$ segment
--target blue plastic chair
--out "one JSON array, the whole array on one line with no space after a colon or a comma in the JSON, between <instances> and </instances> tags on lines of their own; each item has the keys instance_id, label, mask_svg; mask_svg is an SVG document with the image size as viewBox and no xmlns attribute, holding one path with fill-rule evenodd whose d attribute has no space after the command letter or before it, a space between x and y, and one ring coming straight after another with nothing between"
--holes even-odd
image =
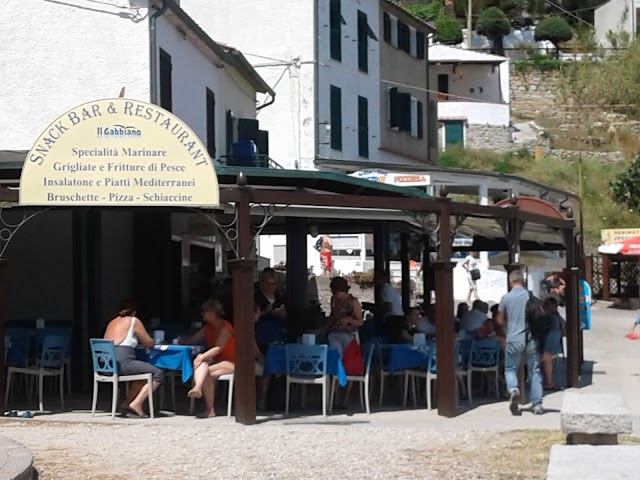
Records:
<instances>
[{"instance_id":1,"label":"blue plastic chair","mask_svg":"<svg viewBox=\"0 0 640 480\"><path fill-rule=\"evenodd\" d=\"M486 339L472 341L467 372L467 385L469 400L470 404L472 401L472 393L471 389L473 372L481 372L483 375L488 372L495 374L495 386L496 398L499 399L499 361L501 349L501 345L498 340Z\"/></svg>"},{"instance_id":2,"label":"blue plastic chair","mask_svg":"<svg viewBox=\"0 0 640 480\"><path fill-rule=\"evenodd\" d=\"M456 350L455 354L456 362L456 376L457 382L456 395L457 406L459 406L460 392L460 384L458 381L462 378L467 377L469 374L468 366L471 353L472 339L461 339L456 342ZM468 394L467 396L470 405L470 396Z\"/></svg>"},{"instance_id":3,"label":"blue plastic chair","mask_svg":"<svg viewBox=\"0 0 640 480\"><path fill-rule=\"evenodd\" d=\"M302 403L304 407L304 386L310 384L318 384L322 385L322 397L323 416L327 416L327 406L329 382L329 377L327 371L328 345L308 345L288 344L285 347L286 359L286 402L285 415L289 414L290 384L303 384L303 396Z\"/></svg>"},{"instance_id":4,"label":"blue plastic chair","mask_svg":"<svg viewBox=\"0 0 640 480\"><path fill-rule=\"evenodd\" d=\"M45 339L50 336L58 336L67 337L67 341L68 349L65 356L65 364L67 384L67 390L70 395L71 391L71 361L70 352L72 333L72 328L65 326L55 326L51 327L44 327L46 328L36 330L36 351L38 356L42 351Z\"/></svg>"},{"instance_id":5,"label":"blue plastic chair","mask_svg":"<svg viewBox=\"0 0 640 480\"><path fill-rule=\"evenodd\" d=\"M13 374L18 374L38 376L39 411L43 412L43 389L44 377L53 377L58 376L60 381L60 401L62 409L64 409L64 379L65 361L69 348L68 337L51 335L45 338L41 354L37 365L24 367L9 367L7 374L5 401L7 405L11 386L11 378Z\"/></svg>"},{"instance_id":6,"label":"blue plastic chair","mask_svg":"<svg viewBox=\"0 0 640 480\"><path fill-rule=\"evenodd\" d=\"M113 340L91 338L90 341L93 361L94 379L92 409L92 416L94 416L97 404L98 392L98 382L113 384L112 407L111 417L115 418L116 407L118 399L118 388L119 382L126 382L144 380L148 381L149 393L149 405L150 417L154 419L153 394L153 379L151 373L124 376L119 375L115 351L115 346Z\"/></svg>"}]
</instances>

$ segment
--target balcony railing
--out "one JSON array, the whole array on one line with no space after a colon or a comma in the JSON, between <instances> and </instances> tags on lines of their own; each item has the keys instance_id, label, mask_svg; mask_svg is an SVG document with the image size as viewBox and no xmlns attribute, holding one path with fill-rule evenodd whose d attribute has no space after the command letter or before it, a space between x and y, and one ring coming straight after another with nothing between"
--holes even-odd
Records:
<instances>
[{"instance_id":1,"label":"balcony railing","mask_svg":"<svg viewBox=\"0 0 640 480\"><path fill-rule=\"evenodd\" d=\"M228 155L219 157L218 161L221 165L228 166L242 166L262 168L284 169L284 167L267 155L259 155L248 156L236 155Z\"/></svg>"}]
</instances>

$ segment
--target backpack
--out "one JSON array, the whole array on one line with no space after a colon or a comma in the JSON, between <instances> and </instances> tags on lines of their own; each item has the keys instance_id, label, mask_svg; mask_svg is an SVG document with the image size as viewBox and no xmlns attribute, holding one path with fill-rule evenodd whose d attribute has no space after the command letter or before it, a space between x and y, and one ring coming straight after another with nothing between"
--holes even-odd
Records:
<instances>
[{"instance_id":1,"label":"backpack","mask_svg":"<svg viewBox=\"0 0 640 480\"><path fill-rule=\"evenodd\" d=\"M317 251L321 251L322 247L323 238L321 237L319 238L318 238L314 246L314 247Z\"/></svg>"},{"instance_id":2,"label":"backpack","mask_svg":"<svg viewBox=\"0 0 640 480\"><path fill-rule=\"evenodd\" d=\"M527 301L525 309L525 317L528 328L532 336L538 339L544 339L550 333L552 326L552 320L545 310L543 301L539 298L533 295L534 294L529 290L529 298Z\"/></svg>"}]
</instances>

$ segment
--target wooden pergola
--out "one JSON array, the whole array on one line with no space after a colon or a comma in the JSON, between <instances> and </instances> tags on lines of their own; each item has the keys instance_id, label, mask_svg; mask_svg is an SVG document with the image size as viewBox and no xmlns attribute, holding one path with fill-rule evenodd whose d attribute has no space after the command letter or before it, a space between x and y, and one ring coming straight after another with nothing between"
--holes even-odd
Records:
<instances>
[{"instance_id":1,"label":"wooden pergola","mask_svg":"<svg viewBox=\"0 0 640 480\"><path fill-rule=\"evenodd\" d=\"M505 250L509 252L509 263L504 267L508 272L518 268L519 253L524 250L566 250L568 368L566 381L571 388L579 386L580 358L578 307L578 259L574 220L545 209L539 211L515 198L503 205L485 206L450 201L443 188L437 198L430 197L416 189L381 185L336 173L228 167L216 168L220 188L220 205L215 211L200 211L216 224L229 241L236 258L228 262L232 275L236 349L236 420L244 425L256 422L256 399L254 365L253 287L257 262L253 246L257 233L285 233L287 237L287 271L288 313L294 317L302 308L307 278L306 239L310 226L332 233L374 233L375 267L384 269L387 232L400 232L403 279L403 300L408 301L409 258L407 245L410 233L423 235L425 248L425 296L433 290L436 296L436 342L452 348L439 348L437 362L438 414L448 417L456 416L456 374L454 316L452 244L456 233L462 232L474 238L471 250ZM0 258L0 346L4 342L6 274L6 259ZM18 191L1 188L0 201L18 203ZM0 356L0 403L4 400L4 356ZM77 342L88 342L88 338L77 338ZM428 261L434 252L437 261Z\"/></svg>"}]
</instances>

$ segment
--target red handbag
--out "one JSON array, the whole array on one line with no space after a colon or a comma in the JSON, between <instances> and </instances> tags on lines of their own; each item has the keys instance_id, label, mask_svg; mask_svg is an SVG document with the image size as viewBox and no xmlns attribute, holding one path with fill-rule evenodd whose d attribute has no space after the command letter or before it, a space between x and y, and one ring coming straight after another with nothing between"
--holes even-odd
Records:
<instances>
[{"instance_id":1,"label":"red handbag","mask_svg":"<svg viewBox=\"0 0 640 480\"><path fill-rule=\"evenodd\" d=\"M343 353L342 358L343 364L347 375L362 376L365 372L365 367L361 348L358 342L354 339L348 344Z\"/></svg>"}]
</instances>

